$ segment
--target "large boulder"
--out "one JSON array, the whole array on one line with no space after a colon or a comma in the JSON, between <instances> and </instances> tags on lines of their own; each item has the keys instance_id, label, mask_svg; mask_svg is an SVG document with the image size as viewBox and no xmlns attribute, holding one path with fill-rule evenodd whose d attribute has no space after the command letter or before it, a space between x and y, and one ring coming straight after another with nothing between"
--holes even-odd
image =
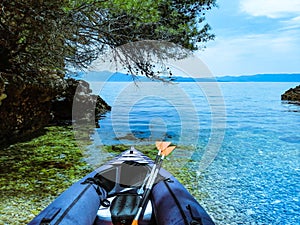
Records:
<instances>
[{"instance_id":1,"label":"large boulder","mask_svg":"<svg viewBox=\"0 0 300 225\"><path fill-rule=\"evenodd\" d=\"M300 103L300 85L298 86L294 87L296 88L291 88L285 92L285 93L281 95L281 100L285 100L289 101L298 102Z\"/></svg>"},{"instance_id":2,"label":"large boulder","mask_svg":"<svg viewBox=\"0 0 300 225\"><path fill-rule=\"evenodd\" d=\"M69 122L74 120L78 120L89 122L92 120L94 121L97 127L98 121L103 114L112 109L100 96L92 94L89 84L85 81L81 80L77 80L70 78L66 80L67 84L67 88L62 92L53 100L52 105L52 113L53 117L52 122L57 123L62 123Z\"/></svg>"},{"instance_id":3,"label":"large boulder","mask_svg":"<svg viewBox=\"0 0 300 225\"><path fill-rule=\"evenodd\" d=\"M31 136L35 134L50 123L72 120L72 101L75 92L80 82L73 80L67 80L56 74L52 74L45 76L34 76L26 77L13 74L9 74L0 72L0 145L11 143ZM85 83L84 100L98 107L92 110L97 116L110 110L110 107L98 96L92 95L87 83Z\"/></svg>"}]
</instances>

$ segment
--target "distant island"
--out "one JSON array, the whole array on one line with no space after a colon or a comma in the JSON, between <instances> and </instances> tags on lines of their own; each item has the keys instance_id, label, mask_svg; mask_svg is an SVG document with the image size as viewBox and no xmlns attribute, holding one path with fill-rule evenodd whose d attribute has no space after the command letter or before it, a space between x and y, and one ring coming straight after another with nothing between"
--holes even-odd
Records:
<instances>
[{"instance_id":1,"label":"distant island","mask_svg":"<svg viewBox=\"0 0 300 225\"><path fill-rule=\"evenodd\" d=\"M236 76L229 76L217 77L217 81L222 82L300 82L300 74L258 74L254 75Z\"/></svg>"},{"instance_id":2,"label":"distant island","mask_svg":"<svg viewBox=\"0 0 300 225\"><path fill-rule=\"evenodd\" d=\"M201 77L197 78L177 76L165 77L166 81L179 82L300 82L300 73L298 74L258 74L254 75L232 76L217 76L212 78L208 77ZM80 74L79 78L89 81L93 81L93 82L97 81L102 82L100 81L113 82L124 82L141 81L145 82L154 81L142 76L137 76L133 77L133 76L122 73L116 72L117 73L112 73L108 71L97 72L93 72L89 72L84 74Z\"/></svg>"}]
</instances>

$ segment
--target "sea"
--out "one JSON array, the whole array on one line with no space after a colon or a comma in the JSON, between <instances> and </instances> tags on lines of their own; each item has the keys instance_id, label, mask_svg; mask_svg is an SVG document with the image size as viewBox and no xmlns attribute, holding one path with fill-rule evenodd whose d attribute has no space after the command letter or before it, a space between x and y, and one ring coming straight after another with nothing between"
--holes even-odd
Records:
<instances>
[{"instance_id":1,"label":"sea","mask_svg":"<svg viewBox=\"0 0 300 225\"><path fill-rule=\"evenodd\" d=\"M184 166L193 161L193 168L199 176L198 184L194 188L206 194L199 200L201 204L217 224L300 224L300 105L289 103L281 100L281 94L285 91L300 84L289 82L185 82L180 83L146 82L91 82L92 91L98 94L112 107L112 111L99 121L100 128L96 128L93 136L94 146L122 144L133 145L153 144L157 140L167 140L178 146L187 146L189 150L184 154L177 155L186 159Z\"/></svg>"}]
</instances>

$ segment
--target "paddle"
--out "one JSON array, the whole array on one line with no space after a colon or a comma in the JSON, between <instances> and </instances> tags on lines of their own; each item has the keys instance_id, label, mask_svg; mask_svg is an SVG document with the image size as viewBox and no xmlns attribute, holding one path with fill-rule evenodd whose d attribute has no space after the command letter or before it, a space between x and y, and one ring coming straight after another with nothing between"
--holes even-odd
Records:
<instances>
[{"instance_id":1,"label":"paddle","mask_svg":"<svg viewBox=\"0 0 300 225\"><path fill-rule=\"evenodd\" d=\"M142 213L144 207L148 201L148 198L159 171L162 164L163 159L171 153L176 147L177 146L168 146L172 143L170 142L156 142L156 146L158 150L159 150L157 155L149 177L146 186L145 191L143 194L140 206L139 205L138 211L131 225L138 225L138 221Z\"/></svg>"}]
</instances>

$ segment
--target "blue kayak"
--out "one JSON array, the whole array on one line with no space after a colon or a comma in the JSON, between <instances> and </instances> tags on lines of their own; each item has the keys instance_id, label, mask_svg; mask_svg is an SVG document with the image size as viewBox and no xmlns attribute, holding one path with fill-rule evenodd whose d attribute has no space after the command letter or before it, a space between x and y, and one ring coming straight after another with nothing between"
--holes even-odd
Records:
<instances>
[{"instance_id":1,"label":"blue kayak","mask_svg":"<svg viewBox=\"0 0 300 225\"><path fill-rule=\"evenodd\" d=\"M141 202L141 197L145 188L145 184L154 162L133 147L124 152L75 183L59 196L47 207L28 224L31 225L44 225L48 224L57 225L131 225L133 219ZM176 178L167 171L161 168L153 186L149 199L145 206L141 217L138 225L213 225L214 223L212 219L196 200Z\"/></svg>"}]
</instances>

